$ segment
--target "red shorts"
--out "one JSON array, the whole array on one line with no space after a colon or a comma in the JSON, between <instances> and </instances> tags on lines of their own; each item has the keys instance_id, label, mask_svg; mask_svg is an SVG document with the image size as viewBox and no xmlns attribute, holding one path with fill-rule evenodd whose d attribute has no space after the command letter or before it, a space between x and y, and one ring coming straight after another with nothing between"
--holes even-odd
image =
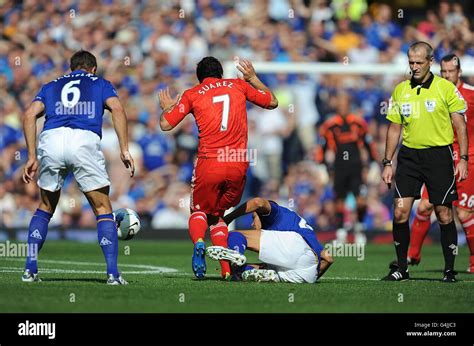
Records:
<instances>
[{"instance_id":1,"label":"red shorts","mask_svg":"<svg viewBox=\"0 0 474 346\"><path fill-rule=\"evenodd\" d=\"M247 169L249 164L246 162L221 162L214 158L197 158L191 184L191 201L190 206L192 212L199 211L212 215L222 217L227 209L235 206L240 202L245 186Z\"/></svg>"},{"instance_id":2,"label":"red shorts","mask_svg":"<svg viewBox=\"0 0 474 346\"><path fill-rule=\"evenodd\" d=\"M459 208L470 210L474 210L474 157L470 155L468 163L468 178L458 183L458 176L456 179L456 188L458 196L458 200L454 201L453 205ZM423 185L421 193L421 199L430 199L425 185ZM455 166L459 162L458 157L454 151L455 162Z\"/></svg>"}]
</instances>

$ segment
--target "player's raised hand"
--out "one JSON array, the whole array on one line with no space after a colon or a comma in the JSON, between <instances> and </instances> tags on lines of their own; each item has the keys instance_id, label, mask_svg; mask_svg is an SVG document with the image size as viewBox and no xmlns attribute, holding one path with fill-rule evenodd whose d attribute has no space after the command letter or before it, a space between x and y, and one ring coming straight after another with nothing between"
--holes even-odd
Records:
<instances>
[{"instance_id":1,"label":"player's raised hand","mask_svg":"<svg viewBox=\"0 0 474 346\"><path fill-rule=\"evenodd\" d=\"M36 158L32 158L27 161L24 168L22 178L23 181L28 184L29 182L33 180L34 176L38 170L39 164L38 160Z\"/></svg>"},{"instance_id":2,"label":"player's raised hand","mask_svg":"<svg viewBox=\"0 0 474 346\"><path fill-rule=\"evenodd\" d=\"M122 161L127 169L130 169L130 177L133 177L134 175L135 170L134 163L133 159L131 155L128 151L124 151L123 153L122 151L120 156Z\"/></svg>"},{"instance_id":3,"label":"player's raised hand","mask_svg":"<svg viewBox=\"0 0 474 346\"><path fill-rule=\"evenodd\" d=\"M254 68L252 64L249 60L242 58L238 60L238 64L236 64L236 68L242 73L243 77L242 78L246 81L248 82L257 76Z\"/></svg>"},{"instance_id":4,"label":"player's raised hand","mask_svg":"<svg viewBox=\"0 0 474 346\"><path fill-rule=\"evenodd\" d=\"M173 99L170 94L169 89L170 88L166 88L159 91L158 95L159 99L160 106L163 111L167 111L168 110L177 103L179 96L177 96Z\"/></svg>"}]
</instances>

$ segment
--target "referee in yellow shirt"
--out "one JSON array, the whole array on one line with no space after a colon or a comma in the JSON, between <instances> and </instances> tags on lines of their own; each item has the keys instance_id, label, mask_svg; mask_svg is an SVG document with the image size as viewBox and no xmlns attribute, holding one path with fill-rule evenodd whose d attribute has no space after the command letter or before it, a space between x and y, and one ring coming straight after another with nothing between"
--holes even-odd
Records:
<instances>
[{"instance_id":1,"label":"referee in yellow shirt","mask_svg":"<svg viewBox=\"0 0 474 346\"><path fill-rule=\"evenodd\" d=\"M441 229L441 242L445 263L443 282L455 282L454 262L457 251L457 230L453 220L452 203L457 197L455 179L463 180L467 178L468 142L464 113L467 107L466 103L454 84L430 72L430 68L434 62L432 46L425 42L416 42L408 49L408 59L412 78L399 83L395 88L389 103L387 118L391 123L388 128L382 176L383 181L391 187L393 176L392 159L399 143L400 134L403 128L403 141L397 157L397 168L394 180L395 193L394 204L393 237L397 256L398 266L392 265L389 274L381 280L398 281L408 280L407 255L410 239L409 218L414 200L420 198L420 191L423 183L425 183ZM458 165L454 167L452 147L454 126L460 147L460 160Z\"/></svg>"}]
</instances>

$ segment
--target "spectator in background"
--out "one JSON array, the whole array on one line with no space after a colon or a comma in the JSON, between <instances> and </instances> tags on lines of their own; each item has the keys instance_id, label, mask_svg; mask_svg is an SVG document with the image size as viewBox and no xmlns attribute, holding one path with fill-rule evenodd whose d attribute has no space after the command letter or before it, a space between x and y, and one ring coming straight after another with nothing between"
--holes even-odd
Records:
<instances>
[{"instance_id":1,"label":"spectator in background","mask_svg":"<svg viewBox=\"0 0 474 346\"><path fill-rule=\"evenodd\" d=\"M295 124L300 141L301 140L305 153L311 152L316 142L315 129L316 124L320 118L320 116L315 101L317 84L315 78L300 73L297 80L293 83L294 103L293 107L296 115Z\"/></svg>"},{"instance_id":2,"label":"spectator in background","mask_svg":"<svg viewBox=\"0 0 474 346\"><path fill-rule=\"evenodd\" d=\"M337 29L330 41L334 48L336 54L341 57L346 56L348 51L358 46L360 41L359 35L355 34L351 29L350 24L350 20L346 18L342 18L337 21Z\"/></svg>"},{"instance_id":3,"label":"spectator in background","mask_svg":"<svg viewBox=\"0 0 474 346\"><path fill-rule=\"evenodd\" d=\"M262 110L256 107L252 108L248 114L249 119L253 119L256 123L258 136L261 136L261 148L258 153L259 165L265 165L267 172L267 178L280 180L282 175L282 169L283 137L287 124L284 112L288 107L289 102L288 98L282 97L281 93L274 91L279 101L279 107L270 112Z\"/></svg>"},{"instance_id":4,"label":"spectator in background","mask_svg":"<svg viewBox=\"0 0 474 346\"><path fill-rule=\"evenodd\" d=\"M426 13L426 19L422 21L418 24L417 29L420 33L424 34L426 37L431 38L435 35L440 27L439 19L438 18L434 10L427 10Z\"/></svg>"},{"instance_id":5,"label":"spectator in background","mask_svg":"<svg viewBox=\"0 0 474 346\"><path fill-rule=\"evenodd\" d=\"M331 4L335 10L335 15L337 19L345 18L349 18L352 22L358 22L361 18L362 15L366 12L367 8L367 0L332 0Z\"/></svg>"},{"instance_id":6,"label":"spectator in background","mask_svg":"<svg viewBox=\"0 0 474 346\"><path fill-rule=\"evenodd\" d=\"M162 206L157 209L153 216L152 223L151 222L152 227L158 229L162 228L173 229L186 229L188 226L189 211L190 189L188 185L183 183L175 183L169 187L164 197L164 202Z\"/></svg>"},{"instance_id":7,"label":"spectator in background","mask_svg":"<svg viewBox=\"0 0 474 346\"><path fill-rule=\"evenodd\" d=\"M20 147L20 143L22 136L22 132L17 128L15 128L5 123L5 118L4 114L6 109L6 105L0 101L0 157L1 161L0 163L0 167L4 174L8 176L12 176L14 167L16 166L15 161L19 161L21 158L21 154L20 156L18 150Z\"/></svg>"},{"instance_id":8,"label":"spectator in background","mask_svg":"<svg viewBox=\"0 0 474 346\"><path fill-rule=\"evenodd\" d=\"M146 131L137 142L142 149L144 166L149 172L162 167L171 161L173 148L169 141L168 136L164 135L161 131L158 131L159 119L157 115L152 115L148 120Z\"/></svg>"},{"instance_id":9,"label":"spectator in background","mask_svg":"<svg viewBox=\"0 0 474 346\"><path fill-rule=\"evenodd\" d=\"M382 102L387 96L387 95L384 91L380 89L378 81L381 79L371 76L365 76L365 82L360 89L356 89L353 94L355 103L358 105L362 113L362 115L366 123L371 123L380 113L380 106Z\"/></svg>"},{"instance_id":10,"label":"spectator in background","mask_svg":"<svg viewBox=\"0 0 474 346\"><path fill-rule=\"evenodd\" d=\"M349 49L348 52L348 58L349 58L348 62L357 64L360 63L375 63L379 62L379 57L380 55L378 50L374 47L369 45L365 37L360 35L358 45Z\"/></svg>"},{"instance_id":11,"label":"spectator in background","mask_svg":"<svg viewBox=\"0 0 474 346\"><path fill-rule=\"evenodd\" d=\"M392 12L390 6L386 4L377 4L375 16L375 20L368 29L366 33L366 37L369 44L373 46L382 51L386 49L391 39L395 37L402 37L402 33L401 29L399 25L392 21Z\"/></svg>"}]
</instances>

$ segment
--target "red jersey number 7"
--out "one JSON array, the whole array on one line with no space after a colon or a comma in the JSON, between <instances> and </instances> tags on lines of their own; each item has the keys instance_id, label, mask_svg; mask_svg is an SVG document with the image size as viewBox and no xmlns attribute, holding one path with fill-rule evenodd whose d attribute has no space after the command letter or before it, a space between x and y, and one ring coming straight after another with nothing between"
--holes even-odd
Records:
<instances>
[{"instance_id":1,"label":"red jersey number 7","mask_svg":"<svg viewBox=\"0 0 474 346\"><path fill-rule=\"evenodd\" d=\"M230 99L228 94L223 94L225 95L214 96L212 100L213 100L213 103L218 103L222 102L223 103L222 114L222 119L221 124L220 131L226 131L227 129L229 115L230 105Z\"/></svg>"}]
</instances>

